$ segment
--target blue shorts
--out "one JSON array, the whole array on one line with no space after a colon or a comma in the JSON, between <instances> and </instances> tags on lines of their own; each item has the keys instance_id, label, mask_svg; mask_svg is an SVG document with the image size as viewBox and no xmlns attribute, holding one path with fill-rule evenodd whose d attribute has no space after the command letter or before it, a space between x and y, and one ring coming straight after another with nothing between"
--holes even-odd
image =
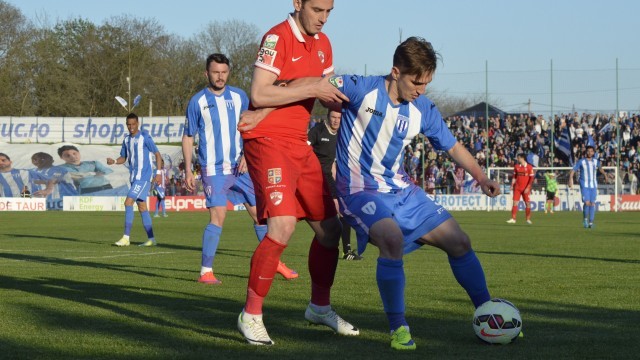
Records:
<instances>
[{"instance_id":1,"label":"blue shorts","mask_svg":"<svg viewBox=\"0 0 640 360\"><path fill-rule=\"evenodd\" d=\"M127 195L128 198L131 198L137 201L146 201L148 196L151 185L151 181L145 181L137 180L132 183Z\"/></svg>"},{"instance_id":2,"label":"blue shorts","mask_svg":"<svg viewBox=\"0 0 640 360\"><path fill-rule=\"evenodd\" d=\"M251 206L256 206L254 187L248 172L238 175L223 175L203 176L202 180L206 199L206 207L209 208L213 207L226 206L228 201L235 205L247 203Z\"/></svg>"},{"instance_id":3,"label":"blue shorts","mask_svg":"<svg viewBox=\"0 0 640 360\"><path fill-rule=\"evenodd\" d=\"M590 202L595 203L597 198L597 188L581 188L582 202Z\"/></svg>"},{"instance_id":4,"label":"blue shorts","mask_svg":"<svg viewBox=\"0 0 640 360\"><path fill-rule=\"evenodd\" d=\"M395 193L382 193L375 191L364 191L343 197L339 199L340 211L347 222L355 229L358 242L358 253L363 254L369 241L369 229L377 222L385 218L392 218L400 228L404 236L404 253L407 254L417 249L423 245L418 239L427 234L451 217L448 211L418 187L413 184L408 187Z\"/></svg>"}]
</instances>

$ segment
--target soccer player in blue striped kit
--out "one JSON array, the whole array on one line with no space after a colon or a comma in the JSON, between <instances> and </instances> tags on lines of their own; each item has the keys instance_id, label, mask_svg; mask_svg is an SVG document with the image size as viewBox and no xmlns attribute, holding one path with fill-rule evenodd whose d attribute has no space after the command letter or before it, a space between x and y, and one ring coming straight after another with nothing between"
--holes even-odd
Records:
<instances>
[{"instance_id":1,"label":"soccer player in blue striped kit","mask_svg":"<svg viewBox=\"0 0 640 360\"><path fill-rule=\"evenodd\" d=\"M129 179L131 186L125 201L125 223L123 237L114 244L121 247L130 245L130 234L134 218L133 205L137 204L148 240L138 246L152 246L156 245L152 227L152 221L147 206L146 201L151 187L152 179L158 184L161 180L162 173L158 170L155 174L150 158L151 153L155 155L156 169L162 169L162 157L157 147L148 132L139 129L139 120L137 114L131 113L126 118L126 124L129 134L125 136L121 148L120 155L117 159L107 158L107 165L127 163L130 175Z\"/></svg>"},{"instance_id":2,"label":"soccer player in blue striped kit","mask_svg":"<svg viewBox=\"0 0 640 360\"><path fill-rule=\"evenodd\" d=\"M585 157L580 159L574 166L570 172L568 185L569 189L573 187L573 176L576 171L580 172L579 180L580 184L580 188L583 204L583 228L594 228L595 208L597 197L597 191L598 185L596 172L598 171L606 178L606 174L602 168L599 159L594 158L595 152L593 141L589 135L590 143L586 148Z\"/></svg>"},{"instance_id":3,"label":"soccer player in blue striped kit","mask_svg":"<svg viewBox=\"0 0 640 360\"><path fill-rule=\"evenodd\" d=\"M182 142L186 186L189 191L195 189L195 180L191 169L194 135L199 137L197 153L197 159L201 167L203 184L210 220L205 228L202 238L202 254L200 275L198 282L206 284L221 284L220 280L216 278L213 272L213 265L227 211L227 200L235 205L243 203L254 222L254 229L259 242L263 239L267 232L267 226L258 224L254 187L248 172L242 149L242 139L237 127L242 112L248 110L249 100L244 90L226 84L230 70L230 60L223 54L210 54L206 61L205 75L208 80L208 86L197 93L192 97L187 108L185 126ZM287 279L295 279L299 274L280 262L276 271Z\"/></svg>"},{"instance_id":4,"label":"soccer player in blue striped kit","mask_svg":"<svg viewBox=\"0 0 640 360\"><path fill-rule=\"evenodd\" d=\"M430 43L421 38L411 37L398 46L394 54L391 74L384 76L334 76L328 80L351 100L344 104L342 120L337 142L337 186L341 212L356 231L358 239L358 250L361 255L369 242L379 248L376 277L385 312L388 318L391 334L391 348L399 350L412 350L416 348L405 317L405 276L402 256L426 244L439 248L447 253L454 276L467 293L476 307L490 300L483 269L471 246L469 238L450 214L422 189L412 183L403 169L402 158L403 150L419 132L425 135L436 149L446 151L453 159L476 179L486 195L493 197L500 193L498 184L488 178L463 145L458 143L447 127L434 103L423 95L435 72L438 58Z\"/></svg>"}]
</instances>

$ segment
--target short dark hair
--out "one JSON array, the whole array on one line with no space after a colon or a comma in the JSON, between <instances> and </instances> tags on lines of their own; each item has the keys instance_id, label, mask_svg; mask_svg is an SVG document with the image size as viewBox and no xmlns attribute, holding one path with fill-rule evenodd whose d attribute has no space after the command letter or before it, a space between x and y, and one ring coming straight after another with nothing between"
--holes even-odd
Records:
<instances>
[{"instance_id":1,"label":"short dark hair","mask_svg":"<svg viewBox=\"0 0 640 360\"><path fill-rule=\"evenodd\" d=\"M393 58L393 66L398 68L402 73L420 76L426 74L435 72L437 65L437 61L440 56L433 48L431 43L420 37L409 37L396 48Z\"/></svg>"},{"instance_id":2,"label":"short dark hair","mask_svg":"<svg viewBox=\"0 0 640 360\"><path fill-rule=\"evenodd\" d=\"M8 159L7 160L11 161L10 157L6 154L4 153L0 153L0 157L4 157Z\"/></svg>"},{"instance_id":3,"label":"short dark hair","mask_svg":"<svg viewBox=\"0 0 640 360\"><path fill-rule=\"evenodd\" d=\"M132 112L127 115L126 120L130 119L134 119L138 122L139 121L138 116L134 113Z\"/></svg>"},{"instance_id":4,"label":"short dark hair","mask_svg":"<svg viewBox=\"0 0 640 360\"><path fill-rule=\"evenodd\" d=\"M58 148L57 152L60 157L61 157L63 152L70 150L74 150L79 152L79 149L76 147L72 145L65 145L59 148Z\"/></svg>"},{"instance_id":5,"label":"short dark hair","mask_svg":"<svg viewBox=\"0 0 640 360\"><path fill-rule=\"evenodd\" d=\"M526 155L523 153L519 153L518 152L517 157L520 158L526 159Z\"/></svg>"},{"instance_id":6,"label":"short dark hair","mask_svg":"<svg viewBox=\"0 0 640 360\"><path fill-rule=\"evenodd\" d=\"M211 62L215 62L221 64L225 64L229 66L230 68L230 64L229 60L226 55L219 53L213 53L208 56L206 62L206 66L205 70L208 70Z\"/></svg>"},{"instance_id":7,"label":"short dark hair","mask_svg":"<svg viewBox=\"0 0 640 360\"><path fill-rule=\"evenodd\" d=\"M49 154L44 152L37 152L33 154L31 158L33 159L35 158L39 158L47 161L51 163L55 162L54 161L53 157Z\"/></svg>"}]
</instances>

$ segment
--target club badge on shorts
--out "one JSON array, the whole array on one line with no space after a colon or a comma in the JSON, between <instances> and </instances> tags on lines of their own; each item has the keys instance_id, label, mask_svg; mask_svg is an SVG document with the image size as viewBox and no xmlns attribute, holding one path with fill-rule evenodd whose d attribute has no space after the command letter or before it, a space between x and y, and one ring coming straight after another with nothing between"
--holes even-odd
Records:
<instances>
[{"instance_id":1,"label":"club badge on shorts","mask_svg":"<svg viewBox=\"0 0 640 360\"><path fill-rule=\"evenodd\" d=\"M274 205L278 205L282 202L283 198L283 193L281 192L275 191L269 194L270 198L270 199Z\"/></svg>"},{"instance_id":2,"label":"club badge on shorts","mask_svg":"<svg viewBox=\"0 0 640 360\"><path fill-rule=\"evenodd\" d=\"M274 185L280 183L282 180L282 173L281 168L271 168L273 169L268 169L268 183Z\"/></svg>"}]
</instances>

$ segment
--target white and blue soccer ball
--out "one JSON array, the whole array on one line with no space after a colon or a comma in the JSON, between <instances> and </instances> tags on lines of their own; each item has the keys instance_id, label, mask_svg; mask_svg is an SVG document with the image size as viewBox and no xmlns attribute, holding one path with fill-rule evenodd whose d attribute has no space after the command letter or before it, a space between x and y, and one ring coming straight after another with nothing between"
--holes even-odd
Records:
<instances>
[{"instance_id":1,"label":"white and blue soccer ball","mask_svg":"<svg viewBox=\"0 0 640 360\"><path fill-rule=\"evenodd\" d=\"M510 301L495 298L488 301L477 308L474 314L473 321L473 326L476 336L483 341L492 344L507 344L516 340L520 335L522 328L522 319L519 311Z\"/></svg>"}]
</instances>

